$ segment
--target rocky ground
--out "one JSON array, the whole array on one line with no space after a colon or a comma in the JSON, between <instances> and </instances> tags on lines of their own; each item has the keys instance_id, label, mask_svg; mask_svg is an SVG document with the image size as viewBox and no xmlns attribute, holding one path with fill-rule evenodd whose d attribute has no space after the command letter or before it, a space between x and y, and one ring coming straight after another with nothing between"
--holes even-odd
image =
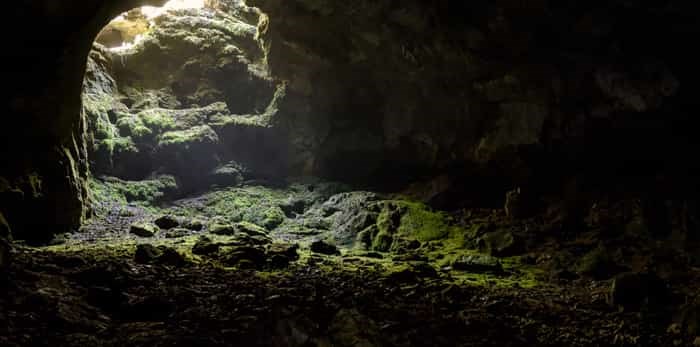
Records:
<instances>
[{"instance_id":1,"label":"rocky ground","mask_svg":"<svg viewBox=\"0 0 700 347\"><path fill-rule=\"evenodd\" d=\"M95 217L78 233L57 238L51 246L37 248L16 246L10 268L0 276L0 345L7 346L235 346L609 346L659 346L692 345L698 334L698 306L694 303L700 271L690 263L682 264L678 254L663 254L663 245L651 247L622 234L611 236L590 230L566 236L552 234L556 219L546 217L508 218L504 210L465 210L441 213L406 197L351 190L343 185L312 181L277 186L258 181L212 191L168 202L166 178L148 183L109 179L93 181L96 193Z\"/></svg>"}]
</instances>

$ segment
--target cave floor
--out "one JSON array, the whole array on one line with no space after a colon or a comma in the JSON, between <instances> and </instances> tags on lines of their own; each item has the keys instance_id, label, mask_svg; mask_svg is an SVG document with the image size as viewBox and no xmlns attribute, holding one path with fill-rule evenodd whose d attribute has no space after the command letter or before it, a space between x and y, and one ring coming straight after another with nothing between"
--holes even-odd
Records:
<instances>
[{"instance_id":1,"label":"cave floor","mask_svg":"<svg viewBox=\"0 0 700 347\"><path fill-rule=\"evenodd\" d=\"M249 205L223 206L219 203L234 199L218 191L191 197L163 206L106 202L98 211L98 215L80 231L48 247L17 246L11 268L0 277L0 346L525 346L669 346L683 340L675 331L669 331L671 307L624 309L609 304L611 280L552 280L540 266L529 266L521 257L502 257L500 271L485 271L476 268L458 271L439 261L446 255L419 257L398 248L384 252L361 251L341 245L328 251L312 251L310 245L317 240L331 238L331 234L297 227L297 222L311 216L305 212L276 221L266 240L216 231L212 224L226 224L220 214L253 207L241 214L244 220L257 218L251 213L290 199L290 191L309 192L308 186L288 190L258 186L221 190L252 198ZM146 238L128 232L132 224L167 214L207 222L201 231L159 232ZM533 252L544 258L549 251L546 244ZM474 250L463 250L464 254L479 254Z\"/></svg>"}]
</instances>

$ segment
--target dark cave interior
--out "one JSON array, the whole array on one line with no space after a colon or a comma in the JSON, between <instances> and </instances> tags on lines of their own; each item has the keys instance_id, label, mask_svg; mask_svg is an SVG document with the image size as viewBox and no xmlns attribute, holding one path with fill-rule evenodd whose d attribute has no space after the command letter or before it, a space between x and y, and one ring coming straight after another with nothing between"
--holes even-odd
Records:
<instances>
[{"instance_id":1,"label":"dark cave interior","mask_svg":"<svg viewBox=\"0 0 700 347\"><path fill-rule=\"evenodd\" d=\"M692 114L700 104L691 84L700 74L692 44L700 34L700 6L691 1L561 1L353 0L138 0L70 1L38 0L8 3L10 23L3 55L7 82L5 122L0 133L0 346L700 346L700 218L696 123Z\"/></svg>"}]
</instances>

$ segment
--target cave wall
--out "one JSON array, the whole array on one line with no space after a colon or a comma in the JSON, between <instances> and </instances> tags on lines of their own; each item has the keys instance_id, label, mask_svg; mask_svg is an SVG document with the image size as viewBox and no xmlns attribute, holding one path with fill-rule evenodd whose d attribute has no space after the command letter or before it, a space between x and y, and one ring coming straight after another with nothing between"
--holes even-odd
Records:
<instances>
[{"instance_id":1,"label":"cave wall","mask_svg":"<svg viewBox=\"0 0 700 347\"><path fill-rule=\"evenodd\" d=\"M691 174L699 168L686 154L697 149L692 113L697 103L692 86L699 73L695 58L683 45L697 35L697 10L692 2L650 2L609 1L602 5L579 1L413 1L249 0L270 16L269 26L264 27L272 73L289 81L287 117L298 167L325 176L373 183L381 187L443 172L455 177L466 195L478 190L501 191L522 184L535 190L559 188L573 176L601 189L612 189L619 184L636 184L635 190L659 183L662 190L684 191L695 184Z\"/></svg>"}]
</instances>

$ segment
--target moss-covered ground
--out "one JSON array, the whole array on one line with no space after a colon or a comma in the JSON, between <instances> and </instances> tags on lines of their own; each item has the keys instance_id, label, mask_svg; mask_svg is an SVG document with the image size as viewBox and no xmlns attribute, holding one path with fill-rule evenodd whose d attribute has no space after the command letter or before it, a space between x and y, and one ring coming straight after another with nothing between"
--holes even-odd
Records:
<instances>
[{"instance_id":1,"label":"moss-covered ground","mask_svg":"<svg viewBox=\"0 0 700 347\"><path fill-rule=\"evenodd\" d=\"M631 311L618 310L608 304L609 281L581 281L575 282L552 281L552 273L533 257L549 259L546 251L491 255L478 245L485 234L518 228L518 222L507 222L498 211L442 212L405 197L353 191L342 185L315 181L276 186L250 182L236 187L220 188L190 196L181 196L172 177L165 176L135 182L106 178L92 180L93 219L78 232L64 237L50 246L36 248L17 246L4 283L6 297L0 300L0 345L14 346L36 345L42 342L60 346L169 346L174 345L243 346L410 346L609 345L611 340L620 345L632 345L641 338L657 346L672 342L672 338L641 323L655 318ZM586 271L596 268L604 248L592 248L572 265ZM132 233L132 226L147 224L156 232L146 237Z\"/></svg>"}]
</instances>

